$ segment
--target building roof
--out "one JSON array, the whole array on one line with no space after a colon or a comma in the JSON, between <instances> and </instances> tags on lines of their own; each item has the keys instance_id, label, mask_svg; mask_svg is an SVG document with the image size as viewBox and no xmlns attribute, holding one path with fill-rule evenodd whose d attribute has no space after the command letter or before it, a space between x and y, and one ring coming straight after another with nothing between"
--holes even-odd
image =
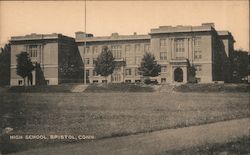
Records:
<instances>
[{"instance_id":1,"label":"building roof","mask_svg":"<svg viewBox=\"0 0 250 155\"><path fill-rule=\"evenodd\" d=\"M214 23L204 23L200 26L186 26L178 25L174 27L172 26L160 26L157 28L155 28L151 29L150 33L148 34L153 34L170 33L187 32L197 32L206 31L210 31L214 30Z\"/></svg>"},{"instance_id":2,"label":"building roof","mask_svg":"<svg viewBox=\"0 0 250 155\"><path fill-rule=\"evenodd\" d=\"M36 40L49 39L53 39L66 38L75 39L67 36L65 36L59 33L45 34L41 34L31 33L33 34L29 34L24 36L15 36L11 37L11 40L9 41L21 41Z\"/></svg>"},{"instance_id":3,"label":"building roof","mask_svg":"<svg viewBox=\"0 0 250 155\"><path fill-rule=\"evenodd\" d=\"M111 36L106 36L94 37L93 35L90 37L85 37L83 32L82 35L77 35L76 33L76 42L85 42L83 41L91 42L108 41L116 41L133 40L141 40L148 39L149 41L150 37L149 35L136 35L138 34L130 35L120 35L117 33L112 33ZM78 34L80 33L78 32L77 32Z\"/></svg>"}]
</instances>

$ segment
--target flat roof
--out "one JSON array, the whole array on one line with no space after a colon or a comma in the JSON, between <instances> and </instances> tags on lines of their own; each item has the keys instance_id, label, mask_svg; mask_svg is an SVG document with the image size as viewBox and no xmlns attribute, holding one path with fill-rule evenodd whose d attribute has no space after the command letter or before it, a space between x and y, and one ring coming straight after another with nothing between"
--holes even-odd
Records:
<instances>
[{"instance_id":1,"label":"flat roof","mask_svg":"<svg viewBox=\"0 0 250 155\"><path fill-rule=\"evenodd\" d=\"M85 42L83 41L91 42L106 41L118 41L133 40L141 40L150 39L150 35L117 35L113 36L108 36L92 37L76 37L76 42Z\"/></svg>"},{"instance_id":2,"label":"flat roof","mask_svg":"<svg viewBox=\"0 0 250 155\"><path fill-rule=\"evenodd\" d=\"M33 34L29 34L24 36L15 36L11 37L10 41L18 41L31 40L35 40L50 39L54 39L65 38L69 38L74 39L74 38L66 36L63 35L59 33L45 34L41 34L31 33Z\"/></svg>"}]
</instances>

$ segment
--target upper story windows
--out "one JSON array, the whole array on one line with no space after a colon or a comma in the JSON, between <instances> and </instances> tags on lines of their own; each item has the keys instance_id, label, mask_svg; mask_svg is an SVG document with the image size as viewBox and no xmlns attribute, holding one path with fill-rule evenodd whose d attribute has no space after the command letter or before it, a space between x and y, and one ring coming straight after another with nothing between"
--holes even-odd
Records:
<instances>
[{"instance_id":1,"label":"upper story windows","mask_svg":"<svg viewBox=\"0 0 250 155\"><path fill-rule=\"evenodd\" d=\"M127 58L130 54L131 46L130 45L126 45L125 48L125 52Z\"/></svg>"},{"instance_id":2,"label":"upper story windows","mask_svg":"<svg viewBox=\"0 0 250 155\"><path fill-rule=\"evenodd\" d=\"M160 60L167 60L167 52L160 52Z\"/></svg>"},{"instance_id":3,"label":"upper story windows","mask_svg":"<svg viewBox=\"0 0 250 155\"><path fill-rule=\"evenodd\" d=\"M167 40L165 39L160 39L160 47L162 48L167 46Z\"/></svg>"},{"instance_id":4,"label":"upper story windows","mask_svg":"<svg viewBox=\"0 0 250 155\"><path fill-rule=\"evenodd\" d=\"M29 45L25 48L27 48L27 52L31 58L38 57L38 53L40 53L41 47L41 45Z\"/></svg>"},{"instance_id":5,"label":"upper story windows","mask_svg":"<svg viewBox=\"0 0 250 155\"><path fill-rule=\"evenodd\" d=\"M184 44L184 39L176 39L175 42L175 51L178 52L184 52L185 51Z\"/></svg>"},{"instance_id":6,"label":"upper story windows","mask_svg":"<svg viewBox=\"0 0 250 155\"><path fill-rule=\"evenodd\" d=\"M201 43L201 38L195 38L194 41L194 59L197 60L202 58Z\"/></svg>"},{"instance_id":7,"label":"upper story windows","mask_svg":"<svg viewBox=\"0 0 250 155\"><path fill-rule=\"evenodd\" d=\"M98 52L98 47L97 46L93 46L92 51L93 49L93 54L97 54Z\"/></svg>"},{"instance_id":8,"label":"upper story windows","mask_svg":"<svg viewBox=\"0 0 250 155\"><path fill-rule=\"evenodd\" d=\"M144 44L144 52L150 52L150 44Z\"/></svg>"},{"instance_id":9,"label":"upper story windows","mask_svg":"<svg viewBox=\"0 0 250 155\"><path fill-rule=\"evenodd\" d=\"M140 52L140 44L136 44L135 47L135 52L138 53Z\"/></svg>"},{"instance_id":10,"label":"upper story windows","mask_svg":"<svg viewBox=\"0 0 250 155\"><path fill-rule=\"evenodd\" d=\"M113 54L113 57L117 59L123 58L122 57L122 49L120 45L113 45L112 47L111 45L111 50Z\"/></svg>"}]
</instances>

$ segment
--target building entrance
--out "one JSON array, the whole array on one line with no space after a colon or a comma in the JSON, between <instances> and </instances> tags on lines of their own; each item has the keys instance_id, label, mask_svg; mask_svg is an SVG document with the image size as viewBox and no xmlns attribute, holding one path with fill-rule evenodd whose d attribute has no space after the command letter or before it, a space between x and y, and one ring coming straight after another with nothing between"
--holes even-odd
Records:
<instances>
[{"instance_id":1,"label":"building entrance","mask_svg":"<svg viewBox=\"0 0 250 155\"><path fill-rule=\"evenodd\" d=\"M178 69L177 67L174 71L174 81L177 82L183 82L183 70L182 69L178 67Z\"/></svg>"}]
</instances>

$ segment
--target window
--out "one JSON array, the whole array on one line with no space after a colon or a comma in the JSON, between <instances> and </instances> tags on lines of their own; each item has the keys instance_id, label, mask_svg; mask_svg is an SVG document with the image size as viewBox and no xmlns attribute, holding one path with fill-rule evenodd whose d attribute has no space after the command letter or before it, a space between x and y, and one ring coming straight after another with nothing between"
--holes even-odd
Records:
<instances>
[{"instance_id":1,"label":"window","mask_svg":"<svg viewBox=\"0 0 250 155\"><path fill-rule=\"evenodd\" d=\"M165 73L166 71L167 73L167 66L161 66L161 72Z\"/></svg>"},{"instance_id":2,"label":"window","mask_svg":"<svg viewBox=\"0 0 250 155\"><path fill-rule=\"evenodd\" d=\"M131 69L126 69L125 71L125 75L133 75L131 73Z\"/></svg>"},{"instance_id":3,"label":"window","mask_svg":"<svg viewBox=\"0 0 250 155\"><path fill-rule=\"evenodd\" d=\"M166 47L167 45L167 40L165 39L160 39L160 47L163 48L161 47Z\"/></svg>"},{"instance_id":4,"label":"window","mask_svg":"<svg viewBox=\"0 0 250 155\"><path fill-rule=\"evenodd\" d=\"M97 73L94 69L93 72L93 76L97 76Z\"/></svg>"},{"instance_id":5,"label":"window","mask_svg":"<svg viewBox=\"0 0 250 155\"><path fill-rule=\"evenodd\" d=\"M84 48L84 52L85 54L89 53L89 48L90 47L86 46L86 50L85 52L85 47L82 48Z\"/></svg>"},{"instance_id":6,"label":"window","mask_svg":"<svg viewBox=\"0 0 250 155\"><path fill-rule=\"evenodd\" d=\"M144 47L144 52L150 52L150 44L145 44Z\"/></svg>"},{"instance_id":7,"label":"window","mask_svg":"<svg viewBox=\"0 0 250 155\"><path fill-rule=\"evenodd\" d=\"M22 85L23 81L22 80L18 80L18 84L19 86Z\"/></svg>"},{"instance_id":8,"label":"window","mask_svg":"<svg viewBox=\"0 0 250 155\"><path fill-rule=\"evenodd\" d=\"M161 78L161 83L165 83L166 82L166 78Z\"/></svg>"},{"instance_id":9,"label":"window","mask_svg":"<svg viewBox=\"0 0 250 155\"><path fill-rule=\"evenodd\" d=\"M140 80L135 80L135 83L140 83L142 81Z\"/></svg>"},{"instance_id":10,"label":"window","mask_svg":"<svg viewBox=\"0 0 250 155\"><path fill-rule=\"evenodd\" d=\"M184 52L184 39L177 39L176 38L175 43L176 52Z\"/></svg>"},{"instance_id":11,"label":"window","mask_svg":"<svg viewBox=\"0 0 250 155\"><path fill-rule=\"evenodd\" d=\"M133 61L134 59L130 57L126 57L126 64L133 64Z\"/></svg>"},{"instance_id":12,"label":"window","mask_svg":"<svg viewBox=\"0 0 250 155\"><path fill-rule=\"evenodd\" d=\"M46 84L49 85L49 80L46 80Z\"/></svg>"},{"instance_id":13,"label":"window","mask_svg":"<svg viewBox=\"0 0 250 155\"><path fill-rule=\"evenodd\" d=\"M126 57L127 56L131 55L130 54L130 45L126 45L125 48Z\"/></svg>"},{"instance_id":14,"label":"window","mask_svg":"<svg viewBox=\"0 0 250 155\"><path fill-rule=\"evenodd\" d=\"M200 51L194 51L194 59L201 59L202 57L202 52Z\"/></svg>"},{"instance_id":15,"label":"window","mask_svg":"<svg viewBox=\"0 0 250 155\"><path fill-rule=\"evenodd\" d=\"M107 83L107 80L102 80L102 83Z\"/></svg>"},{"instance_id":16,"label":"window","mask_svg":"<svg viewBox=\"0 0 250 155\"><path fill-rule=\"evenodd\" d=\"M195 65L196 73L199 74L202 70L202 66L200 65Z\"/></svg>"},{"instance_id":17,"label":"window","mask_svg":"<svg viewBox=\"0 0 250 155\"><path fill-rule=\"evenodd\" d=\"M38 56L38 52L40 52L40 50L41 46L39 45L28 45L27 48L27 52L31 58L36 57Z\"/></svg>"},{"instance_id":18,"label":"window","mask_svg":"<svg viewBox=\"0 0 250 155\"><path fill-rule=\"evenodd\" d=\"M113 75L112 76L112 80L117 82L121 81L121 75L119 74L115 74Z\"/></svg>"},{"instance_id":19,"label":"window","mask_svg":"<svg viewBox=\"0 0 250 155\"><path fill-rule=\"evenodd\" d=\"M121 54L122 53L121 46L119 45L114 45L116 46L111 46L112 53L114 58L120 59L122 57Z\"/></svg>"},{"instance_id":20,"label":"window","mask_svg":"<svg viewBox=\"0 0 250 155\"><path fill-rule=\"evenodd\" d=\"M135 61L136 64L139 65L141 61L141 57L136 56Z\"/></svg>"},{"instance_id":21,"label":"window","mask_svg":"<svg viewBox=\"0 0 250 155\"><path fill-rule=\"evenodd\" d=\"M97 46L93 46L93 54L97 54L98 52L98 47Z\"/></svg>"},{"instance_id":22,"label":"window","mask_svg":"<svg viewBox=\"0 0 250 155\"><path fill-rule=\"evenodd\" d=\"M131 83L131 80L125 80L125 83Z\"/></svg>"},{"instance_id":23,"label":"window","mask_svg":"<svg viewBox=\"0 0 250 155\"><path fill-rule=\"evenodd\" d=\"M167 60L167 52L160 52L160 60Z\"/></svg>"},{"instance_id":24,"label":"window","mask_svg":"<svg viewBox=\"0 0 250 155\"><path fill-rule=\"evenodd\" d=\"M98 83L98 80L93 80L93 83Z\"/></svg>"},{"instance_id":25,"label":"window","mask_svg":"<svg viewBox=\"0 0 250 155\"><path fill-rule=\"evenodd\" d=\"M194 46L196 47L200 47L201 43L201 38L195 38L194 41Z\"/></svg>"},{"instance_id":26,"label":"window","mask_svg":"<svg viewBox=\"0 0 250 155\"><path fill-rule=\"evenodd\" d=\"M195 38L194 41L194 59L201 59L202 57L202 53L200 45L201 45L201 38Z\"/></svg>"},{"instance_id":27,"label":"window","mask_svg":"<svg viewBox=\"0 0 250 155\"><path fill-rule=\"evenodd\" d=\"M135 52L138 53L140 52L140 44L136 44L135 47Z\"/></svg>"},{"instance_id":28,"label":"window","mask_svg":"<svg viewBox=\"0 0 250 155\"><path fill-rule=\"evenodd\" d=\"M119 67L115 67L114 72L121 72L121 68Z\"/></svg>"},{"instance_id":29,"label":"window","mask_svg":"<svg viewBox=\"0 0 250 155\"><path fill-rule=\"evenodd\" d=\"M135 70L135 76L141 75L139 73L139 69L137 67Z\"/></svg>"},{"instance_id":30,"label":"window","mask_svg":"<svg viewBox=\"0 0 250 155\"><path fill-rule=\"evenodd\" d=\"M85 64L90 64L90 59L88 58L85 59Z\"/></svg>"},{"instance_id":31,"label":"window","mask_svg":"<svg viewBox=\"0 0 250 155\"><path fill-rule=\"evenodd\" d=\"M93 58L93 64L95 65L97 61L97 58Z\"/></svg>"}]
</instances>

